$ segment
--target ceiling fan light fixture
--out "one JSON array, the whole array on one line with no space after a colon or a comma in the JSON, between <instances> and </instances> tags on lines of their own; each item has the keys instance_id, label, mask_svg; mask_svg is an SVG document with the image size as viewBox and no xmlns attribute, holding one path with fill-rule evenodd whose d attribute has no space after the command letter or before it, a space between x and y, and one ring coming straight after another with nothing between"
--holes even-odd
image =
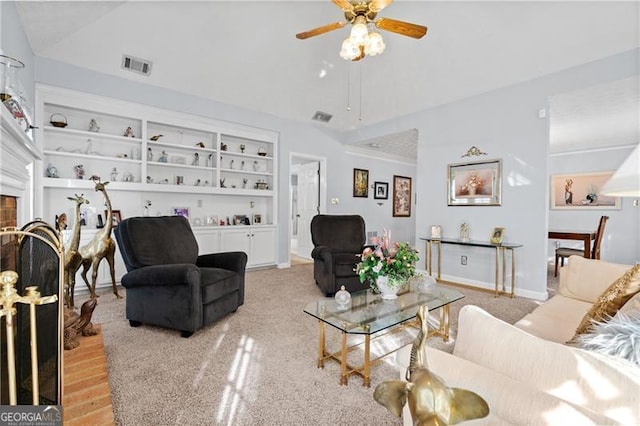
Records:
<instances>
[{"instance_id":1,"label":"ceiling fan light fixture","mask_svg":"<svg viewBox=\"0 0 640 426\"><path fill-rule=\"evenodd\" d=\"M385 49L385 45L382 36L378 33L374 31L371 31L368 36L368 42L365 46L365 54L369 56L374 56L382 53Z\"/></svg>"},{"instance_id":2,"label":"ceiling fan light fixture","mask_svg":"<svg viewBox=\"0 0 640 426\"><path fill-rule=\"evenodd\" d=\"M353 43L350 38L346 38L343 42L340 54L341 57L346 60L353 60L360 55L360 50L358 45Z\"/></svg>"},{"instance_id":3,"label":"ceiling fan light fixture","mask_svg":"<svg viewBox=\"0 0 640 426\"><path fill-rule=\"evenodd\" d=\"M366 23L366 18L363 16L358 16L355 21L355 23L352 28L350 34L350 38L352 42L356 45L365 45L368 40L368 36L369 32Z\"/></svg>"}]
</instances>

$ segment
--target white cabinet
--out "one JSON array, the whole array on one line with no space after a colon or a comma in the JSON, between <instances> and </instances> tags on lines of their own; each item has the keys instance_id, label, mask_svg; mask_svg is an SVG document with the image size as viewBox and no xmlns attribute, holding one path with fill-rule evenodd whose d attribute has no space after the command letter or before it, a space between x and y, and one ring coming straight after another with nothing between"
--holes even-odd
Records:
<instances>
[{"instance_id":1,"label":"white cabinet","mask_svg":"<svg viewBox=\"0 0 640 426\"><path fill-rule=\"evenodd\" d=\"M36 197L35 215L52 224L56 216L65 213L70 224L74 222L74 204L66 198L82 193L91 203L82 207L89 226L83 228L83 240L91 234L100 214L104 219L104 198L94 190L93 174L110 183L107 188L113 210L119 211L121 217L170 215L187 211L202 254L236 249L248 252L250 267L276 264L277 206L278 132L88 94L44 85L36 85L36 145L44 154L44 160L37 162L35 171ZM232 223L235 217L249 218L250 226L203 226L219 222ZM109 282L109 277L101 273L99 281ZM125 271L119 267L118 280Z\"/></svg>"},{"instance_id":2,"label":"white cabinet","mask_svg":"<svg viewBox=\"0 0 640 426\"><path fill-rule=\"evenodd\" d=\"M263 226L265 227L248 226L230 229L224 229L222 232L222 251L242 251L248 254L248 267L253 267L273 264L276 262L275 247L276 247L275 240L276 236L275 227Z\"/></svg>"}]
</instances>

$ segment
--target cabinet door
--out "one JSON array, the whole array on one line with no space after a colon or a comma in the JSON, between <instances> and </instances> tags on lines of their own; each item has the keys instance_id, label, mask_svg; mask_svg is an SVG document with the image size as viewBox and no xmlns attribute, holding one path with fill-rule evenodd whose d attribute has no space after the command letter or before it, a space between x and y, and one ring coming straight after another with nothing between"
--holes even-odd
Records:
<instances>
[{"instance_id":1,"label":"cabinet door","mask_svg":"<svg viewBox=\"0 0 640 426\"><path fill-rule=\"evenodd\" d=\"M216 230L204 229L198 229L193 229L198 244L199 250L199 255L221 252L220 232Z\"/></svg>"},{"instance_id":2,"label":"cabinet door","mask_svg":"<svg viewBox=\"0 0 640 426\"><path fill-rule=\"evenodd\" d=\"M274 264L276 260L275 239L275 228L254 228L251 232L251 240L252 244L249 262L251 266L270 264Z\"/></svg>"},{"instance_id":3,"label":"cabinet door","mask_svg":"<svg viewBox=\"0 0 640 426\"><path fill-rule=\"evenodd\" d=\"M250 239L251 229L248 227L244 227L239 229L225 229L222 233L222 241L221 248L222 252L239 251L245 252L249 257L249 262L251 258L250 253Z\"/></svg>"}]
</instances>

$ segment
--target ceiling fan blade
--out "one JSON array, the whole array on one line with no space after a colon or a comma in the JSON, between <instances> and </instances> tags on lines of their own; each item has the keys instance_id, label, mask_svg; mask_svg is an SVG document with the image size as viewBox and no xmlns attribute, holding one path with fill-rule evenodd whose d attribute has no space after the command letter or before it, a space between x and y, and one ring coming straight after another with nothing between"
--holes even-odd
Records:
<instances>
[{"instance_id":1,"label":"ceiling fan blade","mask_svg":"<svg viewBox=\"0 0 640 426\"><path fill-rule=\"evenodd\" d=\"M315 36L344 27L346 24L346 22L337 22L323 26L307 31L296 34L296 37L301 40Z\"/></svg>"},{"instance_id":2,"label":"ceiling fan blade","mask_svg":"<svg viewBox=\"0 0 640 426\"><path fill-rule=\"evenodd\" d=\"M388 18L380 18L375 22L375 26L380 29L400 34L406 36L418 39L423 37L427 32L427 27L402 21L392 19Z\"/></svg>"},{"instance_id":3,"label":"ceiling fan blade","mask_svg":"<svg viewBox=\"0 0 640 426\"><path fill-rule=\"evenodd\" d=\"M380 11L386 7L394 1L392 0L372 0L370 4L369 5L369 10L376 13Z\"/></svg>"},{"instance_id":4,"label":"ceiling fan blade","mask_svg":"<svg viewBox=\"0 0 640 426\"><path fill-rule=\"evenodd\" d=\"M345 12L349 12L353 10L354 6L347 0L333 0L331 1Z\"/></svg>"}]
</instances>

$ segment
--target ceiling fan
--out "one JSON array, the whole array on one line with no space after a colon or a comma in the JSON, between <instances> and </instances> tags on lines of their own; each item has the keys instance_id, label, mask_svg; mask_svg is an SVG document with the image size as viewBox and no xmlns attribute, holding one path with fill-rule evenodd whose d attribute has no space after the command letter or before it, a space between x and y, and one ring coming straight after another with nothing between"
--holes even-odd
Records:
<instances>
[{"instance_id":1,"label":"ceiling fan","mask_svg":"<svg viewBox=\"0 0 640 426\"><path fill-rule=\"evenodd\" d=\"M417 39L423 38L427 31L427 27L402 21L386 18L380 18L376 19L377 13L393 2L393 0L368 0L364 1L332 0L344 13L345 21L340 21L326 25L296 34L297 39L305 39L319 35L342 28L349 23L353 25L350 35L343 43L340 56L348 60L357 61L367 56L372 56L382 53L385 47L384 43L380 34L368 29L368 24L372 24L377 28Z\"/></svg>"}]
</instances>

